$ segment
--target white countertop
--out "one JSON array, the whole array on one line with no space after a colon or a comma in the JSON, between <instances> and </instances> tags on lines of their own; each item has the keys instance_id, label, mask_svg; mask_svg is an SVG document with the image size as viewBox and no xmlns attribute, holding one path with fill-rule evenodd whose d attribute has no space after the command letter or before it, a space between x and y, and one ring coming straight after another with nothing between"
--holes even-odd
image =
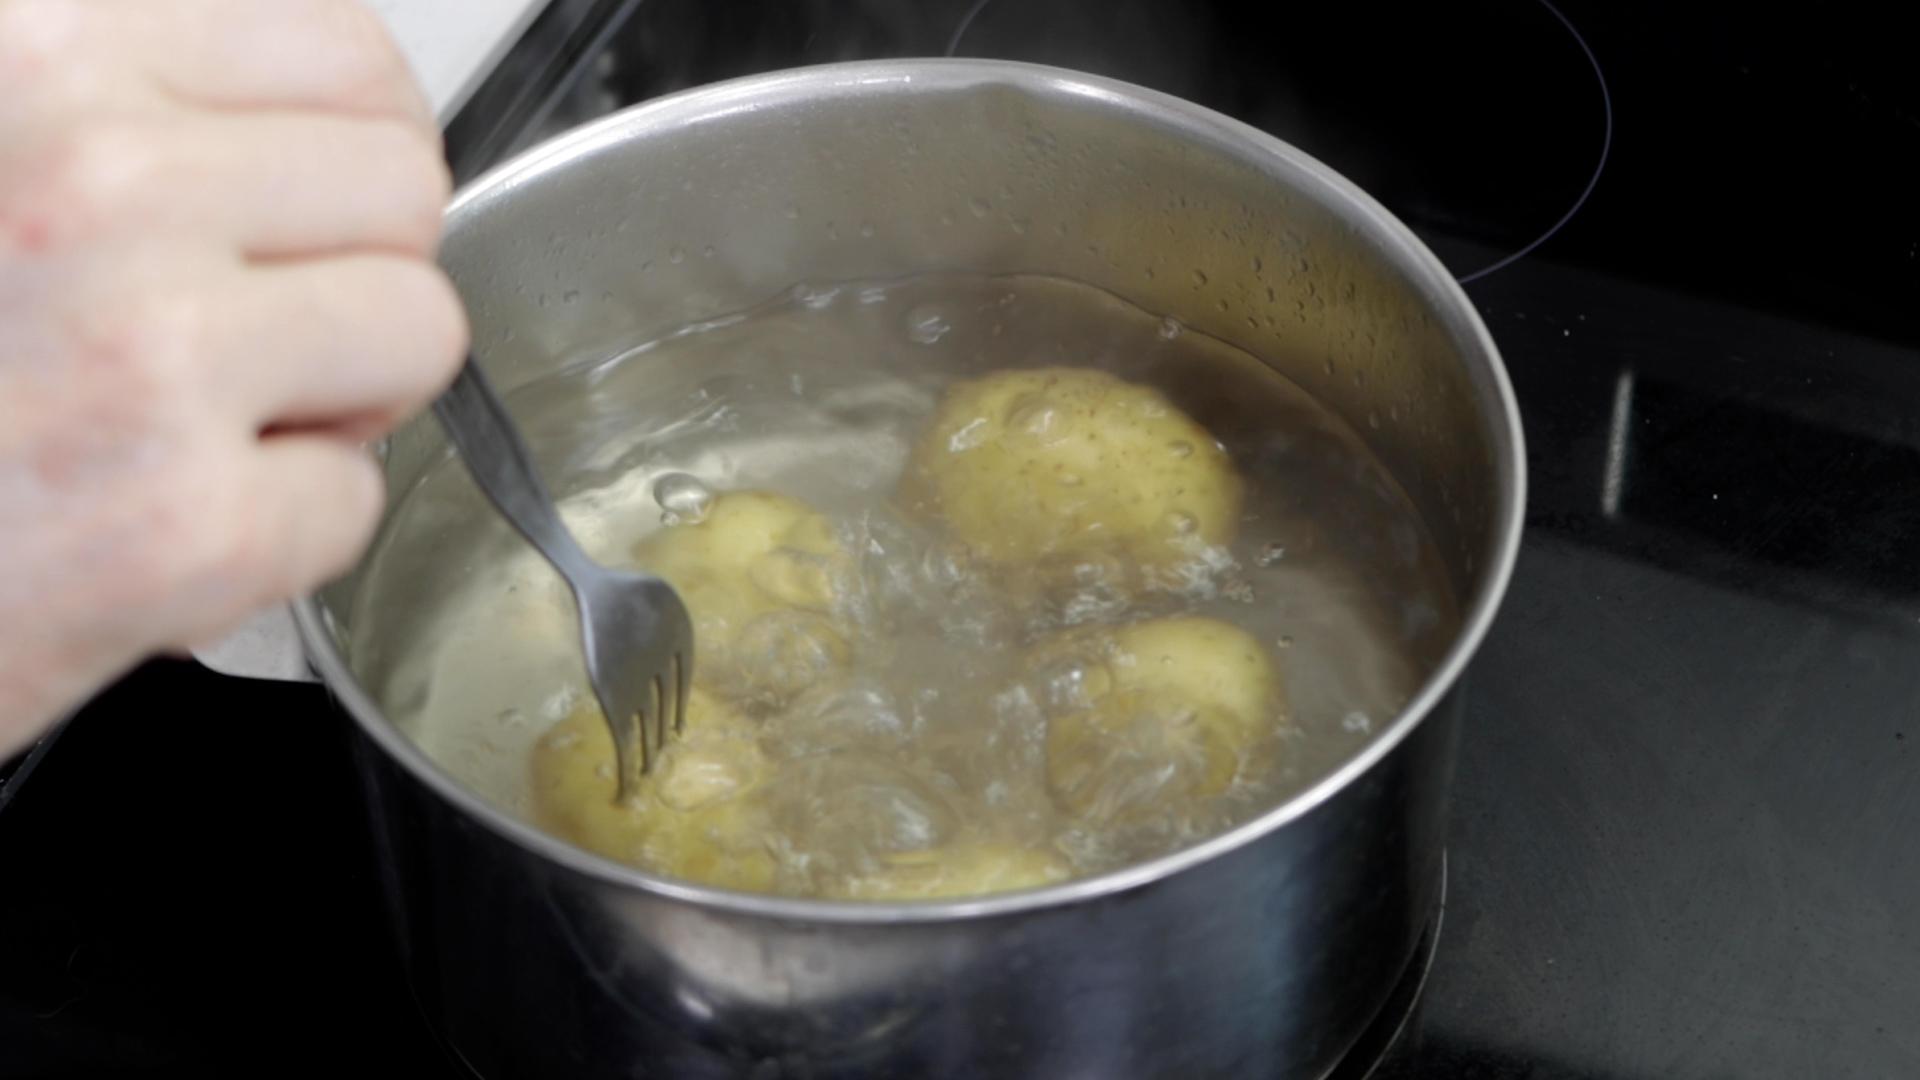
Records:
<instances>
[{"instance_id":1,"label":"white countertop","mask_svg":"<svg viewBox=\"0 0 1920 1080\"><path fill-rule=\"evenodd\" d=\"M426 90L442 126L449 121L481 81L546 4L547 0L364 0L386 20Z\"/></svg>"}]
</instances>

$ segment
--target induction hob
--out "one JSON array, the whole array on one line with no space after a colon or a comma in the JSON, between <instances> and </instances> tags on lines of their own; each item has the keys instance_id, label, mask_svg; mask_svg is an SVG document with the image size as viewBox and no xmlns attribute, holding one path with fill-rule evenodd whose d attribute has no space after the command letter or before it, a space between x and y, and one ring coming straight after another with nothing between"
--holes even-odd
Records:
<instances>
[{"instance_id":1,"label":"induction hob","mask_svg":"<svg viewBox=\"0 0 1920 1080\"><path fill-rule=\"evenodd\" d=\"M1920 887L1920 347L1920 79L1892 18L1850 2L1774 15L1752 8L1581 0L1317 5L1169 0L647 0L625 18L504 75L449 132L467 172L525 140L618 104L737 74L849 58L954 53L1059 63L1158 87L1258 123L1326 161L1383 200L1464 277L1494 265L1566 220L1538 249L1468 285L1508 362L1526 423L1532 479L1527 538L1504 611L1470 673L1451 828L1446 919L1394 1076L1605 1080L1920 1076L1920 932L1907 912ZM341 717L317 688L228 681L187 663L146 665L84 710L0 796L0 1077L345 1074L457 1076L414 1009L387 939Z\"/></svg>"}]
</instances>

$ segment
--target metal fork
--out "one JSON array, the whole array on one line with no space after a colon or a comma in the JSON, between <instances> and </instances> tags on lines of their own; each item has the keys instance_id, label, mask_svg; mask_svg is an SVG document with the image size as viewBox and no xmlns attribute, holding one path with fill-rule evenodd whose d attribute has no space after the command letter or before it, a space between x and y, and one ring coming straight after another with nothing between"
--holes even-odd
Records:
<instances>
[{"instance_id":1,"label":"metal fork","mask_svg":"<svg viewBox=\"0 0 1920 1080\"><path fill-rule=\"evenodd\" d=\"M671 733L683 731L693 668L693 629L685 604L666 581L648 574L610 569L590 559L564 524L513 421L471 355L450 387L435 403L434 410L476 482L502 515L541 553L569 585L578 609L587 674L614 735L620 800L638 793L639 776L646 774Z\"/></svg>"}]
</instances>

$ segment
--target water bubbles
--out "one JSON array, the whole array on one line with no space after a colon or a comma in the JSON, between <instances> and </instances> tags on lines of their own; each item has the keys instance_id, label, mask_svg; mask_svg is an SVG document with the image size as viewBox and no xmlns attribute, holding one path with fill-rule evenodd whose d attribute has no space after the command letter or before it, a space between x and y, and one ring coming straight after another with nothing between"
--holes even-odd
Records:
<instances>
[{"instance_id":1,"label":"water bubbles","mask_svg":"<svg viewBox=\"0 0 1920 1080\"><path fill-rule=\"evenodd\" d=\"M653 488L654 499L663 511L662 523L669 526L684 524L697 524L704 520L710 511L715 497L713 491L696 477L686 473L675 472L662 476L655 481Z\"/></svg>"},{"instance_id":2,"label":"water bubbles","mask_svg":"<svg viewBox=\"0 0 1920 1080\"><path fill-rule=\"evenodd\" d=\"M669 249L668 255L668 259L671 264L677 265L682 263L685 258L685 250L676 245Z\"/></svg>"},{"instance_id":3,"label":"water bubbles","mask_svg":"<svg viewBox=\"0 0 1920 1080\"><path fill-rule=\"evenodd\" d=\"M735 685L730 689L749 700L764 705L777 705L824 683L826 677L841 662L845 654L845 642L827 616L805 610L778 610L751 620L740 632L730 651Z\"/></svg>"},{"instance_id":4,"label":"water bubbles","mask_svg":"<svg viewBox=\"0 0 1920 1080\"><path fill-rule=\"evenodd\" d=\"M802 694L782 716L780 724L768 727L764 742L774 753L788 757L868 747L895 741L907 734L909 726L891 689L872 679L859 678L846 684L822 687Z\"/></svg>"},{"instance_id":5,"label":"water bubbles","mask_svg":"<svg viewBox=\"0 0 1920 1080\"><path fill-rule=\"evenodd\" d=\"M988 417L976 417L953 433L948 439L948 449L950 453L962 453L975 448L985 441L987 434Z\"/></svg>"},{"instance_id":6,"label":"water bubbles","mask_svg":"<svg viewBox=\"0 0 1920 1080\"><path fill-rule=\"evenodd\" d=\"M921 304L912 308L907 314L907 337L916 343L924 345L934 345L952 330L951 323L939 308L931 304Z\"/></svg>"},{"instance_id":7,"label":"water bubbles","mask_svg":"<svg viewBox=\"0 0 1920 1080\"><path fill-rule=\"evenodd\" d=\"M580 298L580 291L576 289L569 289L564 292L562 296L562 303L570 305L577 303Z\"/></svg>"},{"instance_id":8,"label":"water bubbles","mask_svg":"<svg viewBox=\"0 0 1920 1080\"><path fill-rule=\"evenodd\" d=\"M875 234L875 227L872 222L863 220L858 227L858 233L863 238L872 238Z\"/></svg>"},{"instance_id":9,"label":"water bubbles","mask_svg":"<svg viewBox=\"0 0 1920 1080\"><path fill-rule=\"evenodd\" d=\"M777 775L781 796L799 803L794 819L802 846L813 849L818 857L834 863L852 863L876 854L925 850L946 841L958 824L952 808L919 772L872 754L852 750L798 760ZM832 792L831 798L818 798L819 792Z\"/></svg>"},{"instance_id":10,"label":"water bubbles","mask_svg":"<svg viewBox=\"0 0 1920 1080\"><path fill-rule=\"evenodd\" d=\"M752 565L747 577L759 590L782 604L804 609L830 607L834 597L844 592L831 561L824 556L790 547L781 547L767 554Z\"/></svg>"},{"instance_id":11,"label":"water bubbles","mask_svg":"<svg viewBox=\"0 0 1920 1080\"><path fill-rule=\"evenodd\" d=\"M810 311L822 311L832 306L841 291L836 288L818 288L804 284L795 284L788 295L796 302Z\"/></svg>"},{"instance_id":12,"label":"water bubbles","mask_svg":"<svg viewBox=\"0 0 1920 1080\"><path fill-rule=\"evenodd\" d=\"M1040 670L1036 681L1043 701L1049 709L1062 712L1088 709L1098 699L1111 692L1113 676L1104 664L1081 657L1066 657Z\"/></svg>"},{"instance_id":13,"label":"water bubbles","mask_svg":"<svg viewBox=\"0 0 1920 1080\"><path fill-rule=\"evenodd\" d=\"M549 725L557 722L571 713L577 704L577 696L573 691L564 689L551 695L541 704L541 718Z\"/></svg>"},{"instance_id":14,"label":"water bubbles","mask_svg":"<svg viewBox=\"0 0 1920 1080\"><path fill-rule=\"evenodd\" d=\"M1063 626L1077 626L1110 620L1126 610L1132 599L1130 593L1115 582L1103 579L1080 582L1060 601L1058 619Z\"/></svg>"},{"instance_id":15,"label":"water bubbles","mask_svg":"<svg viewBox=\"0 0 1920 1080\"><path fill-rule=\"evenodd\" d=\"M984 219L991 213L992 205L986 198L976 196L969 201L969 209L973 216L980 219Z\"/></svg>"},{"instance_id":16,"label":"water bubbles","mask_svg":"<svg viewBox=\"0 0 1920 1080\"><path fill-rule=\"evenodd\" d=\"M1344 731L1353 734L1367 734L1371 732L1373 724L1369 715L1365 711L1356 710L1348 712L1342 719L1341 726Z\"/></svg>"},{"instance_id":17,"label":"water bubbles","mask_svg":"<svg viewBox=\"0 0 1920 1080\"><path fill-rule=\"evenodd\" d=\"M800 210L796 203L790 202L783 207L783 216L788 220L797 220L800 216Z\"/></svg>"},{"instance_id":18,"label":"water bubbles","mask_svg":"<svg viewBox=\"0 0 1920 1080\"><path fill-rule=\"evenodd\" d=\"M1310 438L1320 422L1277 406L1280 434L1232 439L1249 487L1232 548L1213 544L1214 503L1192 488L1125 521L1129 536L1011 561L989 536L970 551L952 538L949 507L909 481L946 451L996 455L1064 439L1039 468L987 496L1060 509L1099 504L1121 470L1183 472L1222 453L1204 430L1162 424L1117 457L1092 414L1056 391L1006 395L957 419L917 460L906 454L948 380L996 365L1103 364L1204 403L1238 395L1238 385L1198 385L1187 362L1216 347L1207 333L1173 318L1091 301L1083 324L1049 286L987 277L949 290L911 279L794 285L783 301L635 356L633 370L681 365L659 402L671 432L619 412L604 418L622 429L619 521L591 538L596 551L624 552L662 520L662 537L703 547L719 493L766 488L809 500L843 543L780 533L716 586L700 614L702 688L729 711L670 750L648 798L685 810L754 795L689 828L752 829L750 841L713 837L721 852L770 853L781 892L836 895L848 880L877 881L904 865L967 869L976 840L1034 850L1086 874L1154 855L1264 806L1364 745L1385 723L1342 729L1350 710L1390 714L1396 674L1371 649L1428 647L1452 617L1438 591L1349 624L1320 616L1349 559L1404 558L1405 537L1365 519L1350 552L1307 524L1338 512L1315 483L1345 460ZM1258 738L1303 740L1275 771L1250 746L1228 791L1205 790L1218 716L1192 706L1190 664L1136 649L1129 667L1111 635L1140 621L1191 615L1225 620L1251 633L1263 660L1290 679L1291 696ZM475 663L508 700L466 697L458 724L514 753L567 717L596 744L605 734L578 721L592 701L580 684L565 587L543 575L500 597L499 645ZM1189 315L1230 300L1223 326L1287 311L1305 286L1288 281L1286 303L1261 303L1269 282L1245 277L1252 241L1220 259L1222 289L1190 293ZM989 233L1052 237L1062 222L994 195L998 180L948 196L954 218L978 189ZM1197 263L1163 255L1132 262L1177 292ZM1349 371L1368 355L1334 331L1329 354ZM802 208L773 195L762 222L796 221ZM1419 421L1405 398L1377 403L1381 420ZM600 285L577 297L557 281L550 302L591 304ZM699 239L673 251L705 272ZM1059 249L1078 260L1086 236L1072 230ZM1056 778L1054 763L1071 755L1088 769ZM1165 419L1168 406L1140 403L1139 420ZM1275 283L1294 251L1274 243ZM720 438L719 416L735 417L741 437ZM1269 473L1306 482L1263 489ZM915 223L931 227L937 204Z\"/></svg>"},{"instance_id":19,"label":"water bubbles","mask_svg":"<svg viewBox=\"0 0 1920 1080\"><path fill-rule=\"evenodd\" d=\"M1202 269L1196 268L1191 271L1191 278L1196 288L1205 287L1209 282L1209 277Z\"/></svg>"},{"instance_id":20,"label":"water bubbles","mask_svg":"<svg viewBox=\"0 0 1920 1080\"><path fill-rule=\"evenodd\" d=\"M1009 434L1024 441L1043 446L1055 444L1065 437L1067 425L1063 416L1053 400L1045 395L1029 393L1015 398L1008 406L1003 420Z\"/></svg>"}]
</instances>

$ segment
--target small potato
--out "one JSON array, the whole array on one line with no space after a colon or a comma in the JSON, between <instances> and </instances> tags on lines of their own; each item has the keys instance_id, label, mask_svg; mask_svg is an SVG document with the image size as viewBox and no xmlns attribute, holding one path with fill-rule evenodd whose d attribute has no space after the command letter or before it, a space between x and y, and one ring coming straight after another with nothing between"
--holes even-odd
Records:
<instances>
[{"instance_id":1,"label":"small potato","mask_svg":"<svg viewBox=\"0 0 1920 1080\"><path fill-rule=\"evenodd\" d=\"M750 491L721 494L701 522L668 527L644 540L634 551L638 564L672 582L688 605L696 629L696 681L727 694L767 703L781 703L846 666L849 658L848 634L835 615L854 569L853 561L826 518L798 500L772 493Z\"/></svg>"},{"instance_id":2,"label":"small potato","mask_svg":"<svg viewBox=\"0 0 1920 1080\"><path fill-rule=\"evenodd\" d=\"M1004 843L977 841L886 856L883 868L842 882L833 894L844 898L866 900L919 900L977 896L1033 888L1065 880L1071 873L1064 860L1048 851Z\"/></svg>"},{"instance_id":3,"label":"small potato","mask_svg":"<svg viewBox=\"0 0 1920 1080\"><path fill-rule=\"evenodd\" d=\"M1119 820L1176 798L1207 798L1224 792L1238 774L1244 760L1280 720L1283 690L1266 652L1252 635L1226 622L1196 615L1071 631L1045 642L1028 655L1025 668L1040 692L1047 715L1046 752L1048 789L1066 811L1098 820Z\"/></svg>"},{"instance_id":4,"label":"small potato","mask_svg":"<svg viewBox=\"0 0 1920 1080\"><path fill-rule=\"evenodd\" d=\"M1093 369L1050 368L998 372L949 387L912 454L902 486L903 500L918 511L940 519L981 558L997 564L1113 560L1136 568L1148 585L1170 587L1179 581L1172 568L1191 562L1207 548L1231 542L1240 511L1241 484L1231 462L1211 434L1153 390Z\"/></svg>"},{"instance_id":5,"label":"small potato","mask_svg":"<svg viewBox=\"0 0 1920 1080\"><path fill-rule=\"evenodd\" d=\"M614 745L601 712L589 702L577 708L537 742L532 759L533 799L536 822L584 848L646 870L704 884L746 891L769 891L774 887L777 865L765 846L770 821L757 793L770 768L756 746L754 724L698 688L690 694L686 730L671 740L635 800L617 803Z\"/></svg>"}]
</instances>

